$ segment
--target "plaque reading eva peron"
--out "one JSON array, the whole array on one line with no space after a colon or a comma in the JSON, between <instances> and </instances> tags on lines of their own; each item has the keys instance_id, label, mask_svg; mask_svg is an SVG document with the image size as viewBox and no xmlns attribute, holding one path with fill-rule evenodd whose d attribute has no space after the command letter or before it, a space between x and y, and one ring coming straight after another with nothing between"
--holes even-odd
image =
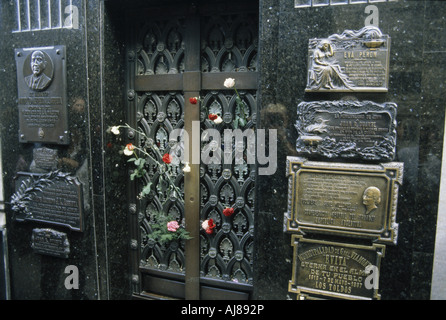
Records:
<instances>
[{"instance_id":1,"label":"plaque reading eva peron","mask_svg":"<svg viewBox=\"0 0 446 320\"><path fill-rule=\"evenodd\" d=\"M19 121L19 142L25 143L32 142L59 144L65 145L69 143L67 106L66 99L66 57L65 46L52 46L50 47L22 48L15 50L15 54L17 70L18 103Z\"/></svg>"},{"instance_id":2,"label":"plaque reading eva peron","mask_svg":"<svg viewBox=\"0 0 446 320\"><path fill-rule=\"evenodd\" d=\"M82 184L77 177L70 176L69 174L58 171L53 171L49 173L42 174L23 172L18 172L18 178L16 182L16 192L12 195L10 203L16 221L34 221L67 227L72 230L83 232L83 193Z\"/></svg>"},{"instance_id":3,"label":"plaque reading eva peron","mask_svg":"<svg viewBox=\"0 0 446 320\"><path fill-rule=\"evenodd\" d=\"M296 142L296 149L299 155L306 156L322 156L328 158L337 158L382 161L392 161L395 155L396 143L396 116L397 108L396 104L387 102L380 104L370 101L360 101L342 100L340 101L324 101L302 102L298 105L297 112L298 116L295 126L298 132L299 136Z\"/></svg>"},{"instance_id":4,"label":"plaque reading eva peron","mask_svg":"<svg viewBox=\"0 0 446 320\"><path fill-rule=\"evenodd\" d=\"M376 164L361 164L330 162L317 162L298 157L287 157L287 174L289 178L288 195L288 210L285 214L285 231L293 233L321 233L337 235L348 237L365 238L381 243L393 245L397 243L398 227L396 220L398 192L403 176L403 163L397 162L392 162Z\"/></svg>"},{"instance_id":5,"label":"plaque reading eva peron","mask_svg":"<svg viewBox=\"0 0 446 320\"><path fill-rule=\"evenodd\" d=\"M385 244L361 245L311 239L307 239L300 235L293 235L291 244L294 248L293 259L292 278L289 284L288 292L297 293L297 299L334 298L343 299L362 300L381 299L378 292L379 284L379 276L381 261L385 253Z\"/></svg>"},{"instance_id":6,"label":"plaque reading eva peron","mask_svg":"<svg viewBox=\"0 0 446 320\"><path fill-rule=\"evenodd\" d=\"M383 35L379 28L372 26L367 26L357 31L346 30L341 34L334 34L326 38L309 39L307 87L305 92L322 92L326 91L335 92L388 92L388 82L390 47L390 37L387 35Z\"/></svg>"}]
</instances>

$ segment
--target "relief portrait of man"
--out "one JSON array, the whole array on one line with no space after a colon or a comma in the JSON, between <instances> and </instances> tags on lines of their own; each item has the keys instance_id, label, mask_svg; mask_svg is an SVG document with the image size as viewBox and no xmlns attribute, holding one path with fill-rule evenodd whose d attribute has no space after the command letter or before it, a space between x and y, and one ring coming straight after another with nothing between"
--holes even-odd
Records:
<instances>
[{"instance_id":1,"label":"relief portrait of man","mask_svg":"<svg viewBox=\"0 0 446 320\"><path fill-rule=\"evenodd\" d=\"M381 191L376 187L373 186L366 188L363 194L363 204L365 205L366 209L365 215L366 214L367 215L374 211L374 210L378 208L378 206L381 202Z\"/></svg>"},{"instance_id":2,"label":"relief portrait of man","mask_svg":"<svg viewBox=\"0 0 446 320\"><path fill-rule=\"evenodd\" d=\"M39 50L32 52L30 62L30 66L32 71L31 75L25 77L24 79L29 88L36 91L42 91L46 89L50 85L52 78L46 74L45 75L45 70L51 62L47 60L43 52Z\"/></svg>"}]
</instances>

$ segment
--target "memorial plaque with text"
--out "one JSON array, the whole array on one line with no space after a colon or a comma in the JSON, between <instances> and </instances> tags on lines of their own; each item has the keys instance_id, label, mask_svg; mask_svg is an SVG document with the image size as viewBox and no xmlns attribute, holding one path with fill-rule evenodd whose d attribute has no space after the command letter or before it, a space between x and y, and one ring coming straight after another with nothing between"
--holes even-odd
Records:
<instances>
[{"instance_id":1,"label":"memorial plaque with text","mask_svg":"<svg viewBox=\"0 0 446 320\"><path fill-rule=\"evenodd\" d=\"M57 167L59 158L58 157L58 152L56 149L52 149L44 147L39 147L41 148L35 148L33 151L33 167L37 169L45 170L50 171L55 170Z\"/></svg>"},{"instance_id":2,"label":"memorial plaque with text","mask_svg":"<svg viewBox=\"0 0 446 320\"><path fill-rule=\"evenodd\" d=\"M60 232L50 229L43 229L37 228L33 229L31 241L31 246L35 253L39 254L48 255L61 258L68 258L70 251L70 246L68 238L66 233Z\"/></svg>"},{"instance_id":3,"label":"memorial plaque with text","mask_svg":"<svg viewBox=\"0 0 446 320\"><path fill-rule=\"evenodd\" d=\"M318 155L329 158L343 158L382 161L392 161L395 155L396 143L396 118L397 106L393 103L378 104L370 101L316 101L300 103L297 108L298 118L295 126L298 132L299 136L296 142L296 149L298 153L304 156Z\"/></svg>"},{"instance_id":4,"label":"memorial plaque with text","mask_svg":"<svg viewBox=\"0 0 446 320\"><path fill-rule=\"evenodd\" d=\"M371 26L367 26L357 31L347 30L340 34L335 34L325 38L309 40L308 65L307 92L322 92L326 91L333 92L388 92L388 86L389 62L390 48L390 36L382 34L378 27Z\"/></svg>"},{"instance_id":5,"label":"memorial plaque with text","mask_svg":"<svg viewBox=\"0 0 446 320\"><path fill-rule=\"evenodd\" d=\"M66 57L65 46L52 46L50 47L24 48L15 50L17 73L18 99L19 125L19 141L23 143L32 142L36 142L69 145L68 122L68 118L66 98Z\"/></svg>"},{"instance_id":6,"label":"memorial plaque with text","mask_svg":"<svg viewBox=\"0 0 446 320\"><path fill-rule=\"evenodd\" d=\"M11 198L12 209L15 213L15 219L18 221L35 221L64 226L68 227L72 230L77 231L83 231L83 194L81 182L75 177L70 176L67 174L56 171L45 174L38 174L19 172L16 187L16 191Z\"/></svg>"},{"instance_id":7,"label":"memorial plaque with text","mask_svg":"<svg viewBox=\"0 0 446 320\"><path fill-rule=\"evenodd\" d=\"M289 292L297 294L297 299L308 297L329 297L333 298L362 300L381 299L378 293L380 264L385 252L385 246L377 244L369 246L309 239L293 234L291 243L294 248L293 260L292 279L289 283Z\"/></svg>"},{"instance_id":8,"label":"memorial plaque with text","mask_svg":"<svg viewBox=\"0 0 446 320\"><path fill-rule=\"evenodd\" d=\"M399 187L402 183L403 163L396 162L384 163L373 165L308 161L307 159L296 157L287 157L287 174L289 178L288 211L285 216L286 231L296 233L325 233L353 237L369 238L379 242L393 244L397 244L398 226L396 219L397 200Z\"/></svg>"}]
</instances>

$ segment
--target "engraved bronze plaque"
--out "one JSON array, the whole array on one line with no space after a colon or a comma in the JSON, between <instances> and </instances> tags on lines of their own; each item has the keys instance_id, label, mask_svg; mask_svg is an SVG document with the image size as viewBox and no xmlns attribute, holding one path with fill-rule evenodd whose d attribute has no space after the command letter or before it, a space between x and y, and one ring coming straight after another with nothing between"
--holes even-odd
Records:
<instances>
[{"instance_id":1,"label":"engraved bronze plaque","mask_svg":"<svg viewBox=\"0 0 446 320\"><path fill-rule=\"evenodd\" d=\"M56 231L52 229L46 229L36 228L32 230L31 246L35 253L39 254L48 255L61 258L68 258L70 251L70 244L66 233Z\"/></svg>"},{"instance_id":2,"label":"engraved bronze plaque","mask_svg":"<svg viewBox=\"0 0 446 320\"><path fill-rule=\"evenodd\" d=\"M285 215L285 231L301 233L312 232L373 239L379 242L393 244L397 244L398 226L396 219L396 215L398 192L399 187L402 183L403 169L403 163L396 162L384 163L373 165L345 163L307 161L307 159L298 157L287 157L287 173L289 177L288 198L288 211Z\"/></svg>"},{"instance_id":3,"label":"engraved bronze plaque","mask_svg":"<svg viewBox=\"0 0 446 320\"><path fill-rule=\"evenodd\" d=\"M40 174L20 172L18 174L19 178L16 183L16 191L11 198L12 209L15 213L15 220L20 221L37 221L67 227L75 231L83 231L83 194L82 185L78 178L58 171L54 171L47 174Z\"/></svg>"},{"instance_id":4,"label":"engraved bronze plaque","mask_svg":"<svg viewBox=\"0 0 446 320\"><path fill-rule=\"evenodd\" d=\"M313 102L303 102L298 105L298 118L295 126L299 134L296 144L296 149L298 153L304 156L318 155L329 158L342 158L387 161L392 161L395 155L396 143L396 116L397 106L393 103L378 104L370 101L315 101Z\"/></svg>"},{"instance_id":5,"label":"engraved bronze plaque","mask_svg":"<svg viewBox=\"0 0 446 320\"><path fill-rule=\"evenodd\" d=\"M293 261L292 278L289 284L289 292L297 294L297 299L312 297L326 297L333 298L362 300L381 299L378 293L380 264L385 252L385 246L377 244L369 246L311 239L307 239L299 235L293 235L291 243L293 247Z\"/></svg>"},{"instance_id":6,"label":"engraved bronze plaque","mask_svg":"<svg viewBox=\"0 0 446 320\"><path fill-rule=\"evenodd\" d=\"M390 50L390 36L382 34L379 28L372 26L367 26L357 31L347 30L340 34L336 34L332 35L327 38L309 39L307 92L357 92L361 91L366 92L388 92L388 86L389 62Z\"/></svg>"},{"instance_id":7,"label":"engraved bronze plaque","mask_svg":"<svg viewBox=\"0 0 446 320\"><path fill-rule=\"evenodd\" d=\"M19 123L19 141L23 143L32 142L36 142L69 145L68 122L68 118L66 98L66 57L65 46L52 46L50 47L24 48L15 50L17 73L18 99Z\"/></svg>"}]
</instances>

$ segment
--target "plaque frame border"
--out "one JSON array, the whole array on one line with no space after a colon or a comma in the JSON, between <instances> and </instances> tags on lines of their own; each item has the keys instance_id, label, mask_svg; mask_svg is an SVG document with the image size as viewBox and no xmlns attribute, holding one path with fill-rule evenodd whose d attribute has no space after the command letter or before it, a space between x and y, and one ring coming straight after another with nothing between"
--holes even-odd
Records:
<instances>
[{"instance_id":1,"label":"plaque frame border","mask_svg":"<svg viewBox=\"0 0 446 320\"><path fill-rule=\"evenodd\" d=\"M319 296L352 300L380 300L381 296L379 293L379 282L378 284L378 288L374 288L372 296L369 299L369 297L332 292L325 290L316 289L304 286L300 286L296 283L298 279L297 253L299 242L302 242L318 244L340 246L346 248L352 248L364 250L375 251L376 253L375 265L378 269L380 274L381 268L381 260L385 255L386 245L374 243L370 245L364 245L315 239L308 239L301 235L293 234L291 238L291 245L293 249L292 277L288 284L288 292L297 294L297 300L301 300L310 297L316 299L320 299Z\"/></svg>"},{"instance_id":2,"label":"plaque frame border","mask_svg":"<svg viewBox=\"0 0 446 320\"><path fill-rule=\"evenodd\" d=\"M393 162L377 164L358 164L334 162L327 162L311 161L302 157L287 156L286 175L289 179L288 184L288 209L284 216L284 232L301 234L310 233L330 234L332 235L371 239L380 243L384 243L396 245L398 237L398 223L396 223L396 219L398 195L399 186L402 185L404 164L400 162ZM388 200L385 210L383 225L384 229L381 231L373 231L369 229L361 231L361 229L348 227L322 225L314 223L300 223L297 218L298 216L298 190L296 189L298 185L298 175L301 170L305 170L311 172L325 172L329 173L356 174L384 177L388 180L386 192L388 196Z\"/></svg>"}]
</instances>

